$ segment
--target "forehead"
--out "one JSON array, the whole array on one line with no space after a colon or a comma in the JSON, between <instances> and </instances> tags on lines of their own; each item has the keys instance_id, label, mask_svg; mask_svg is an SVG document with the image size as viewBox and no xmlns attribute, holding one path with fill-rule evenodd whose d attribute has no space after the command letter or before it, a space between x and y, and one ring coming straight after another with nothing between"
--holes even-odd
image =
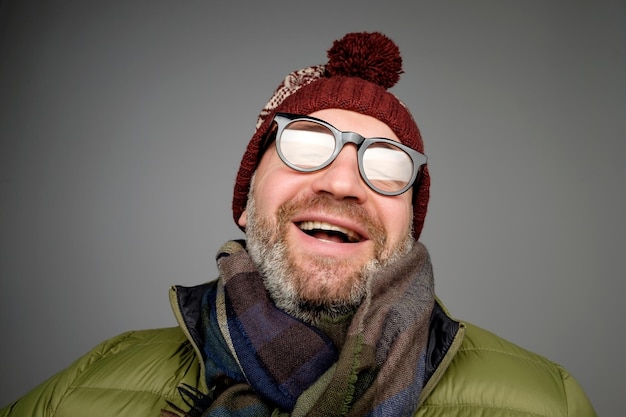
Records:
<instances>
[{"instance_id":1,"label":"forehead","mask_svg":"<svg viewBox=\"0 0 626 417\"><path fill-rule=\"evenodd\" d=\"M371 116L352 111L340 109L323 109L309 114L309 116L315 117L323 120L340 130L354 132L366 137L381 137L391 139L400 142L400 140L390 127L383 122Z\"/></svg>"}]
</instances>

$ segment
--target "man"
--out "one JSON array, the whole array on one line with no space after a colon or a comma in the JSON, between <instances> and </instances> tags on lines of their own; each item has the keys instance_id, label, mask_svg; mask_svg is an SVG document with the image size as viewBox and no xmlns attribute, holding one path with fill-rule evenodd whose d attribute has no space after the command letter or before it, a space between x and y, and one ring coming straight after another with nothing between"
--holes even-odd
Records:
<instances>
[{"instance_id":1,"label":"man","mask_svg":"<svg viewBox=\"0 0 626 417\"><path fill-rule=\"evenodd\" d=\"M234 220L245 231L246 241L227 242L218 253L219 280L195 287L172 287L170 298L179 324L177 328L130 332L105 342L23 398L0 411L0 416L227 416L369 416L595 416L595 412L576 381L563 368L475 326L452 319L434 295L432 271L426 248L418 242L426 214L429 192L429 175L419 130L408 110L388 89L397 83L402 69L398 47L380 33L353 33L334 43L327 64L290 73L262 111L238 171L233 198Z\"/></svg>"}]
</instances>

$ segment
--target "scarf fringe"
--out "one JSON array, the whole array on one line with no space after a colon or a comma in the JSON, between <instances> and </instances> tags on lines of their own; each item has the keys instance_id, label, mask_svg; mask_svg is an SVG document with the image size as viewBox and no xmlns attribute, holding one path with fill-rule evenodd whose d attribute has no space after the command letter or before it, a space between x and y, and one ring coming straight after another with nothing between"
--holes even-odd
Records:
<instances>
[{"instance_id":1,"label":"scarf fringe","mask_svg":"<svg viewBox=\"0 0 626 417\"><path fill-rule=\"evenodd\" d=\"M216 375L215 383L208 393L204 393L195 387L191 386L187 384L183 384L177 388L179 394L185 404L190 410L185 411L170 401L167 401L168 406L174 411L163 409L161 411L161 417L202 417L203 413L209 408L216 398L220 396L223 392L237 382L224 374Z\"/></svg>"}]
</instances>

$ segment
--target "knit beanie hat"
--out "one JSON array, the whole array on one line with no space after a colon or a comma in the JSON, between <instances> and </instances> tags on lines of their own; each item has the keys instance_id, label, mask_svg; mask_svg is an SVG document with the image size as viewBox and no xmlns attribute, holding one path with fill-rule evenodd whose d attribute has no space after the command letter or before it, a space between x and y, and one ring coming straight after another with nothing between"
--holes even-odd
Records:
<instances>
[{"instance_id":1,"label":"knit beanie hat","mask_svg":"<svg viewBox=\"0 0 626 417\"><path fill-rule=\"evenodd\" d=\"M246 206L251 179L262 155L259 146L270 128L275 112L283 112L307 115L318 110L335 108L353 111L374 117L388 125L404 145L424 153L422 138L416 123L405 105L394 95L387 90L397 83L402 72L402 59L397 45L382 33L348 33L328 50L328 63L306 68L290 73L278 87L260 114L256 126L256 130L249 143L241 161L235 184L232 206L234 219L236 224ZM424 223L429 197L430 179L427 167L423 165L422 172L413 187L413 236L418 239Z\"/></svg>"}]
</instances>

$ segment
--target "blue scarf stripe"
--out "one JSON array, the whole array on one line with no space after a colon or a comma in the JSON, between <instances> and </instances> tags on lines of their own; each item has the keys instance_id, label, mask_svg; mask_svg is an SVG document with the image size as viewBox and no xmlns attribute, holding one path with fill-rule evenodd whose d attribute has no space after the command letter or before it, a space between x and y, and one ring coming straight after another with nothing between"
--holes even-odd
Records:
<instances>
[{"instance_id":1,"label":"blue scarf stripe","mask_svg":"<svg viewBox=\"0 0 626 417\"><path fill-rule=\"evenodd\" d=\"M257 403L243 408L238 409L234 409L228 408L224 406L216 407L212 410L211 409L210 417L266 417L270 415L271 411L267 406L261 403Z\"/></svg>"},{"instance_id":2,"label":"blue scarf stripe","mask_svg":"<svg viewBox=\"0 0 626 417\"><path fill-rule=\"evenodd\" d=\"M238 312L238 321L244 323L254 322L256 326L247 328L247 334L254 346L263 346L273 340L287 328L292 324L284 320L280 320L281 316L287 314L279 310L278 313L270 311L267 306L260 303L256 303L243 312ZM259 317L265 317L265 320L259 320Z\"/></svg>"},{"instance_id":3,"label":"blue scarf stripe","mask_svg":"<svg viewBox=\"0 0 626 417\"><path fill-rule=\"evenodd\" d=\"M423 383L425 379L426 365L425 354L422 353L418 362L415 373L415 377L412 383L404 389L376 406L366 417L408 417L413 416L414 412L417 408L418 401L423 387Z\"/></svg>"},{"instance_id":4,"label":"blue scarf stripe","mask_svg":"<svg viewBox=\"0 0 626 417\"><path fill-rule=\"evenodd\" d=\"M261 281L248 273L236 273L231 276L224 286L228 329L240 364L250 384L258 391L285 410L291 410L295 405L297 398L337 360L338 355L332 341L319 330L291 316L279 309L271 302ZM299 342L294 344L284 343L287 339Z\"/></svg>"},{"instance_id":5,"label":"blue scarf stripe","mask_svg":"<svg viewBox=\"0 0 626 417\"><path fill-rule=\"evenodd\" d=\"M304 363L292 373L292 374L281 386L284 390L291 393L297 398L305 389L302 387L308 387L311 383L311 375L317 375L316 379L320 377L325 373L327 369L331 367L335 361L336 355L335 349L327 346L322 350L321 350L309 360Z\"/></svg>"},{"instance_id":6,"label":"blue scarf stripe","mask_svg":"<svg viewBox=\"0 0 626 417\"><path fill-rule=\"evenodd\" d=\"M239 361L251 385L266 398L270 399L282 409L292 410L295 404L297 398L283 391L268 371L262 366L258 362L256 351L250 340L247 336L243 327L237 323L236 319L228 317L228 325L233 343L236 348Z\"/></svg>"}]
</instances>

